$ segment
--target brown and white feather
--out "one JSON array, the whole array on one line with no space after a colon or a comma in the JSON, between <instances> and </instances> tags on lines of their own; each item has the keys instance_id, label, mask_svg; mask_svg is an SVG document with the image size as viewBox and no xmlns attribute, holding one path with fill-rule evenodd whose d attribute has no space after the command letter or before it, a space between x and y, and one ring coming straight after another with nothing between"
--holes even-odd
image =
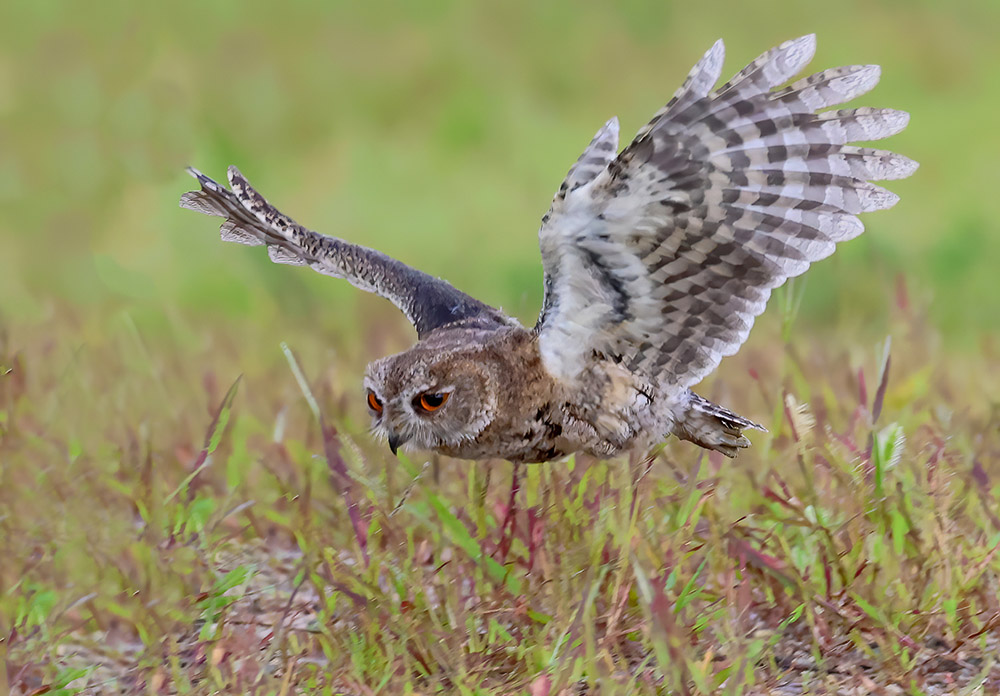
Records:
<instances>
[{"instance_id":1,"label":"brown and white feather","mask_svg":"<svg viewBox=\"0 0 1000 696\"><path fill-rule=\"evenodd\" d=\"M815 37L805 36L768 51L715 91L724 51L720 41L707 52L672 99L604 169L586 183L557 196L539 232L546 277L544 309L536 328L545 365L560 380L573 381L595 353L619 362L670 392L693 386L742 345L773 290L864 230L856 214L893 206L897 196L868 181L907 177L917 166L911 160L892 153L850 146L850 142L883 139L904 129L909 116L896 110L863 108L815 113L866 93L879 81L878 66L851 66L827 70L777 90L807 65L815 51Z\"/></svg>"}]
</instances>

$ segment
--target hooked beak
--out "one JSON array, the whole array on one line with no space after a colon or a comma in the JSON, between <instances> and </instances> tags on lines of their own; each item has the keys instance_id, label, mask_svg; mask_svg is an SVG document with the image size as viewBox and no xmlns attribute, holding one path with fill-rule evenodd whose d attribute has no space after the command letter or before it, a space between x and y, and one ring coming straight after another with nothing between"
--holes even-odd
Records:
<instances>
[{"instance_id":1,"label":"hooked beak","mask_svg":"<svg viewBox=\"0 0 1000 696\"><path fill-rule=\"evenodd\" d=\"M406 442L410 438L407 436L399 435L394 433L390 433L388 439L389 448L393 455L396 455L399 447Z\"/></svg>"}]
</instances>

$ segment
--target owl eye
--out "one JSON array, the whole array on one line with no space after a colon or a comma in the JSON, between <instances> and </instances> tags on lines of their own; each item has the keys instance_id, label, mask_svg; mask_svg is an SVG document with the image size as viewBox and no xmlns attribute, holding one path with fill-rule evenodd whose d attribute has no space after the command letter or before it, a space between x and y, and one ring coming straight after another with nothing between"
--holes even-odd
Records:
<instances>
[{"instance_id":1,"label":"owl eye","mask_svg":"<svg viewBox=\"0 0 1000 696\"><path fill-rule=\"evenodd\" d=\"M418 407L426 412L432 412L438 410L448 400L450 393L445 392L441 393L426 393L422 394L415 400Z\"/></svg>"},{"instance_id":2,"label":"owl eye","mask_svg":"<svg viewBox=\"0 0 1000 696\"><path fill-rule=\"evenodd\" d=\"M374 392L369 391L367 395L367 401L369 408L377 414L381 414L383 407L382 402Z\"/></svg>"}]
</instances>

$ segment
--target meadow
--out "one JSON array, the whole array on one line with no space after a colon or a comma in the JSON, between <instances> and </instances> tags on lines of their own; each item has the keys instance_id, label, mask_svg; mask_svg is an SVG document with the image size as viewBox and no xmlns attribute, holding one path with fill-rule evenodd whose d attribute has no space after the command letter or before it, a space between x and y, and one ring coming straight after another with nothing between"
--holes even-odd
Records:
<instances>
[{"instance_id":1,"label":"meadow","mask_svg":"<svg viewBox=\"0 0 1000 696\"><path fill-rule=\"evenodd\" d=\"M1000 325L997 110L1000 106L1000 5L990 2L731 3L718 7L693 3L386 3L177 3L160 5L21 3L0 11L0 693L509 694L1000 694ZM815 31L820 43L812 68L871 62L883 65L883 83L859 102L911 111L911 126L885 145L922 163L915 177L889 185L903 200L892 210L865 216L867 232L775 295L744 348L699 387L699 392L767 426L735 461L672 439L648 455L604 462L584 458L520 468L515 491L511 464L391 452L371 437L360 379L367 361L404 348L414 339L403 317L388 303L306 270L274 266L260 250L219 243L216 222L177 207L190 164L217 178L234 163L281 208L314 229L385 251L531 323L542 299L537 225L564 173L600 124L616 113L631 134L666 100L701 53L720 35L729 47L725 75L783 39Z\"/></svg>"}]
</instances>

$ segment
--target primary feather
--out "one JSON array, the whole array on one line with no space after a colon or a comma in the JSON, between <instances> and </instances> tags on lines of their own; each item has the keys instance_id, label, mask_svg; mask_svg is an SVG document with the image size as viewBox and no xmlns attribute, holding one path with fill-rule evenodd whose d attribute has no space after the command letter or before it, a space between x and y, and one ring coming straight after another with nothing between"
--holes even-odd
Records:
<instances>
[{"instance_id":1,"label":"primary feather","mask_svg":"<svg viewBox=\"0 0 1000 696\"><path fill-rule=\"evenodd\" d=\"M497 310L456 289L445 281L426 274L380 252L309 230L279 211L254 189L234 166L228 169L231 191L192 167L187 171L201 183L201 190L185 193L180 200L181 207L224 218L220 231L221 240L253 246L266 245L269 257L275 264L306 265L323 274L347 280L358 288L381 296L391 301L408 317L421 339L435 329L460 323L483 328L508 325L513 321Z\"/></svg>"},{"instance_id":2,"label":"primary feather","mask_svg":"<svg viewBox=\"0 0 1000 696\"><path fill-rule=\"evenodd\" d=\"M882 139L901 131L909 119L903 111L869 108L816 112L862 95L879 81L878 66L851 66L826 70L777 90L805 67L816 51L813 35L787 42L765 53L716 90L724 53L721 40L704 55L672 98L617 157L609 155L610 123L595 137L556 196L539 232L545 275L545 299L536 329L545 366L560 379L572 382L595 353L608 357L667 389L683 389L698 382L743 343L773 289L833 252L837 243L856 237L864 229L856 214L893 206L897 196L868 181L907 177L918 166L913 161L890 152L850 146L850 142Z\"/></svg>"}]
</instances>

